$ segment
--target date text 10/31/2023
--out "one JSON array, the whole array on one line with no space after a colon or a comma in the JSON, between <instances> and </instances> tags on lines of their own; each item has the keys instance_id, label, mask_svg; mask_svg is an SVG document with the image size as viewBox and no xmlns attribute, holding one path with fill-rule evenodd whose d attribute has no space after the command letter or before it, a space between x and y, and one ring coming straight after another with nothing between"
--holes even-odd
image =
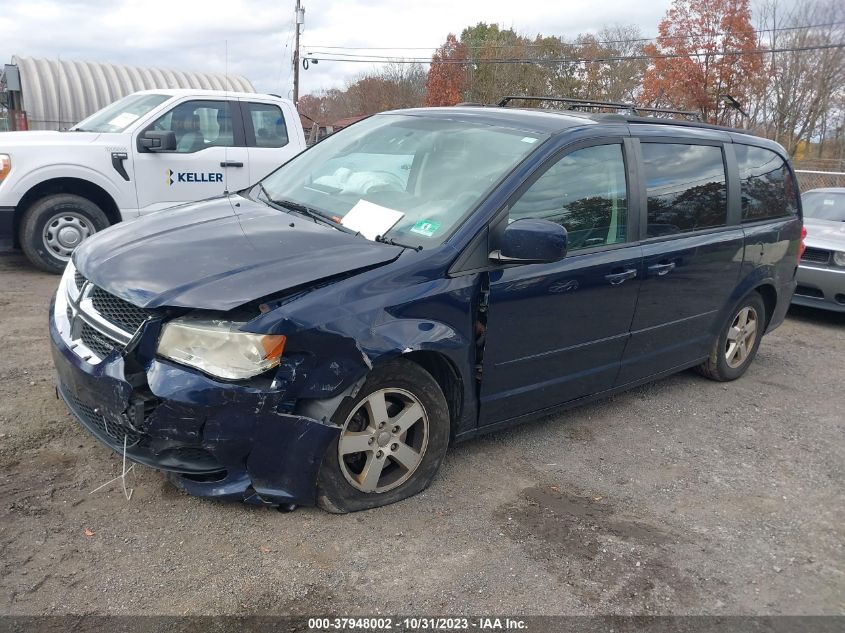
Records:
<instances>
[{"instance_id":1,"label":"date text 10/31/2023","mask_svg":"<svg viewBox=\"0 0 845 633\"><path fill-rule=\"evenodd\" d=\"M457 617L406 617L402 618L382 617L337 617L333 618L309 618L308 623L309 630L363 630L378 631L401 630L405 631L434 630L528 630L527 621L521 619L493 617L479 617L475 618Z\"/></svg>"}]
</instances>

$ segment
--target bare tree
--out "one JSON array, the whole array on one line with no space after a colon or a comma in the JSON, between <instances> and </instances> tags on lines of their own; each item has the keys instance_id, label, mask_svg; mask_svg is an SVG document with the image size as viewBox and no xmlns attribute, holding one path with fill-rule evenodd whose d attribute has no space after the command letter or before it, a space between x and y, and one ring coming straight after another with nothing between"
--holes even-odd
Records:
<instances>
[{"instance_id":1,"label":"bare tree","mask_svg":"<svg viewBox=\"0 0 845 633\"><path fill-rule=\"evenodd\" d=\"M421 64L407 64L389 63L365 73L349 81L343 89L331 89L304 95L300 98L299 111L313 120L323 124L330 124L339 119L351 116L367 115L382 111L422 105L425 94L426 72Z\"/></svg>"},{"instance_id":2,"label":"bare tree","mask_svg":"<svg viewBox=\"0 0 845 633\"><path fill-rule=\"evenodd\" d=\"M829 132L836 105L841 104L845 95L845 49L830 46L845 44L845 38L842 23L845 18L845 6L838 0L811 0L786 9L776 0L768 0L759 10L759 23L762 37L759 45L773 52L765 55L766 70L750 106L751 123L760 132L784 145L792 156L814 139L822 138Z\"/></svg>"},{"instance_id":3,"label":"bare tree","mask_svg":"<svg viewBox=\"0 0 845 633\"><path fill-rule=\"evenodd\" d=\"M642 81L648 65L646 60L642 59L644 46L639 28L633 25L603 27L597 34L581 34L576 41L578 56L584 59L597 60L583 63L579 68L581 83L579 96L590 99L635 102L641 91ZM621 57L627 57L632 59L617 59Z\"/></svg>"}]
</instances>

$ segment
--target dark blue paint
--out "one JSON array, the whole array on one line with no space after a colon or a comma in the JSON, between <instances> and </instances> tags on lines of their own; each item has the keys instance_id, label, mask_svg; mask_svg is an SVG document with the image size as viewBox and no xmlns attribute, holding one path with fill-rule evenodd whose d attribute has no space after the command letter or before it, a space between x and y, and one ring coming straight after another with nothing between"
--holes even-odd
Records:
<instances>
[{"instance_id":1,"label":"dark blue paint","mask_svg":"<svg viewBox=\"0 0 845 633\"><path fill-rule=\"evenodd\" d=\"M501 237L501 256L508 259L519 260L524 263L549 262L555 262L564 258L567 250L567 233L565 228L558 224L547 220L530 218L523 218L508 224Z\"/></svg>"},{"instance_id":2,"label":"dark blue paint","mask_svg":"<svg viewBox=\"0 0 845 633\"><path fill-rule=\"evenodd\" d=\"M738 228L689 235L643 244L643 275L636 309L631 326L631 337L624 354L618 384L623 385L651 375L656 367L672 368L686 366L707 356L713 337L717 335L724 319L721 313L737 283L743 252L743 229Z\"/></svg>"},{"instance_id":3,"label":"dark blue paint","mask_svg":"<svg viewBox=\"0 0 845 633\"><path fill-rule=\"evenodd\" d=\"M85 241L74 253L74 261L86 277L113 294L142 307L175 306L221 310L229 310L253 299L363 268L390 262L400 254L401 248L371 242L364 238L332 229L301 216L289 214L242 197L236 197L237 205L229 198L222 198L157 213L154 218L118 224L97 235L97 240ZM309 265L301 265L307 255Z\"/></svg>"},{"instance_id":4,"label":"dark blue paint","mask_svg":"<svg viewBox=\"0 0 845 633\"><path fill-rule=\"evenodd\" d=\"M443 245L420 252L368 241L238 195L189 205L110 229L84 243L73 255L79 271L100 287L140 306L226 311L238 308L254 316L244 330L288 336L282 364L268 376L232 384L155 357L160 321L150 322L126 359L115 354L96 367L85 364L61 341L51 309L53 353L62 392L121 414L141 390L158 403L146 422L151 441L129 452L131 458L173 472L174 482L189 493L266 504L313 503L318 466L339 430L329 419L331 411L309 417L313 405L351 393L374 365L401 355L435 354L456 374L453 434L458 440L545 411L614 392L700 362L735 302L754 288L770 288L776 299L769 329L782 322L793 288L801 219L739 225L735 174L728 173L729 228L645 240L645 204L635 142L625 122L512 109L446 108L408 111L411 116L449 117L554 133L502 181ZM624 136L629 174L629 243L571 253L558 262L518 265L484 262L485 253L502 247L494 231L509 200L556 155L575 143ZM636 125L639 137L695 139L731 143L731 133L655 125ZM213 457L216 471L192 469L171 461L174 449L199 448ZM456 271L453 266L471 244L483 249L480 266ZM490 227L490 243L474 239ZM727 152L729 171L736 168Z\"/></svg>"},{"instance_id":5,"label":"dark blue paint","mask_svg":"<svg viewBox=\"0 0 845 633\"><path fill-rule=\"evenodd\" d=\"M641 249L637 244L601 252L574 254L557 263L518 266L490 273L490 306L481 390L481 424L489 424L610 388L614 384L636 306L641 272ZM615 284L608 281L607 275L632 270L638 275Z\"/></svg>"}]
</instances>

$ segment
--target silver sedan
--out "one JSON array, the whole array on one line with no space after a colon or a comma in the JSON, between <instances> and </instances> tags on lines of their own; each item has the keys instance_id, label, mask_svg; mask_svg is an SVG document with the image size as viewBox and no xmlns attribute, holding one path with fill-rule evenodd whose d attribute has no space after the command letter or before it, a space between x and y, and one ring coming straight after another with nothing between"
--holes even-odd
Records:
<instances>
[{"instance_id":1,"label":"silver sedan","mask_svg":"<svg viewBox=\"0 0 845 633\"><path fill-rule=\"evenodd\" d=\"M797 276L798 285L791 303L841 312L845 312L845 188L824 188L807 191L802 196L804 223L807 230L806 249L800 261Z\"/></svg>"}]
</instances>

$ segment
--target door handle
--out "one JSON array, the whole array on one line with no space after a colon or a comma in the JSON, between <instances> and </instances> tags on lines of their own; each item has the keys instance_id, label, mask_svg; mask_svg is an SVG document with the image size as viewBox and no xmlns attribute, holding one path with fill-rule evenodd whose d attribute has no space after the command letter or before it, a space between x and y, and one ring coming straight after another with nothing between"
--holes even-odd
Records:
<instances>
[{"instance_id":1,"label":"door handle","mask_svg":"<svg viewBox=\"0 0 845 633\"><path fill-rule=\"evenodd\" d=\"M629 279L633 278L637 276L637 269L628 269L618 273L613 273L605 275L605 279L609 281L613 285L618 285Z\"/></svg>"},{"instance_id":2,"label":"door handle","mask_svg":"<svg viewBox=\"0 0 845 633\"><path fill-rule=\"evenodd\" d=\"M233 161L224 161L220 163L221 168L222 167L234 167L241 168L245 165L244 164L243 162Z\"/></svg>"},{"instance_id":3,"label":"door handle","mask_svg":"<svg viewBox=\"0 0 845 633\"><path fill-rule=\"evenodd\" d=\"M649 272L654 273L658 276L663 276L667 274L676 267L676 262L670 262L668 263L664 263L652 265L648 267Z\"/></svg>"}]
</instances>

